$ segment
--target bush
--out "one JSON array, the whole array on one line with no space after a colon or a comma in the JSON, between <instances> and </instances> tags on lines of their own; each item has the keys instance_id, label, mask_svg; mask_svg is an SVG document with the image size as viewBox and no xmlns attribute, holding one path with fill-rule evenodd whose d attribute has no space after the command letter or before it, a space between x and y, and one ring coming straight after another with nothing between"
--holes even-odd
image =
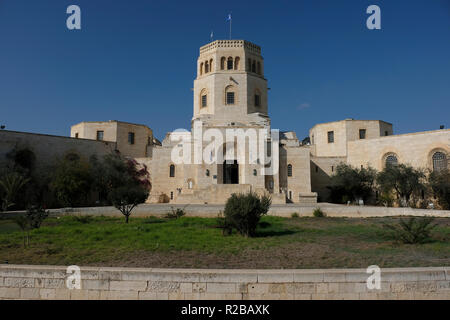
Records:
<instances>
[{"instance_id":1,"label":"bush","mask_svg":"<svg viewBox=\"0 0 450 320\"><path fill-rule=\"evenodd\" d=\"M437 198L438 202L442 209L450 209L450 170L443 170L441 171L434 171L430 174L429 179L429 183L432 190L434 194Z\"/></svg>"},{"instance_id":2,"label":"bush","mask_svg":"<svg viewBox=\"0 0 450 320\"><path fill-rule=\"evenodd\" d=\"M324 212L319 208L315 208L317 209L314 209L313 214L314 217L324 217L326 216Z\"/></svg>"},{"instance_id":3,"label":"bush","mask_svg":"<svg viewBox=\"0 0 450 320\"><path fill-rule=\"evenodd\" d=\"M177 219L185 215L186 214L184 208L180 209L182 208L173 209L175 208L171 207L171 211L167 212L165 216L165 218L170 219Z\"/></svg>"},{"instance_id":4,"label":"bush","mask_svg":"<svg viewBox=\"0 0 450 320\"><path fill-rule=\"evenodd\" d=\"M295 212L291 214L291 218L299 218L299 214L296 212Z\"/></svg>"},{"instance_id":5,"label":"bush","mask_svg":"<svg viewBox=\"0 0 450 320\"><path fill-rule=\"evenodd\" d=\"M48 216L49 212L40 207L36 206L32 206L27 209L27 213L22 216L18 216L14 218L14 222L19 226L23 233L23 242L25 248L30 245L30 230L41 228L40 227L42 223Z\"/></svg>"},{"instance_id":6,"label":"bush","mask_svg":"<svg viewBox=\"0 0 450 320\"><path fill-rule=\"evenodd\" d=\"M233 194L227 201L225 207L225 220L226 224L236 229L242 235L246 237L253 236L255 235L256 228L261 217L267 213L271 204L271 197L265 196L259 197L256 193L250 192L246 194Z\"/></svg>"},{"instance_id":7,"label":"bush","mask_svg":"<svg viewBox=\"0 0 450 320\"><path fill-rule=\"evenodd\" d=\"M434 217L423 217L419 218L415 217L412 217L407 220L400 219L400 221L398 225L385 224L384 227L392 231L391 236L396 240L406 244L419 244L427 242L431 240L431 231L436 225L431 223L434 221Z\"/></svg>"},{"instance_id":8,"label":"bush","mask_svg":"<svg viewBox=\"0 0 450 320\"><path fill-rule=\"evenodd\" d=\"M77 216L73 216L73 219L78 222L83 224L87 224L93 221L93 216L91 215L75 215Z\"/></svg>"}]
</instances>

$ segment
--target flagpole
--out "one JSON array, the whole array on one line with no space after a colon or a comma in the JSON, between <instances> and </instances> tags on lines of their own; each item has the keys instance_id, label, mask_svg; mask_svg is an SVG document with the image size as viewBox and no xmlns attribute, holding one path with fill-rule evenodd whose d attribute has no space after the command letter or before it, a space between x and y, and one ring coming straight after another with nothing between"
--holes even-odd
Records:
<instances>
[{"instance_id":1,"label":"flagpole","mask_svg":"<svg viewBox=\"0 0 450 320\"><path fill-rule=\"evenodd\" d=\"M230 16L230 40L232 39L232 35L231 37L232 31L232 16Z\"/></svg>"}]
</instances>

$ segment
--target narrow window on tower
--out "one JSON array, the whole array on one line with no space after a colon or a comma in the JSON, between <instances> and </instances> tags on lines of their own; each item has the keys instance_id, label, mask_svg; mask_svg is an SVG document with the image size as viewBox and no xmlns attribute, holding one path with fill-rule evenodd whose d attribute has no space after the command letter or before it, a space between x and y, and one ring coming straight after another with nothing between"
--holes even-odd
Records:
<instances>
[{"instance_id":1,"label":"narrow window on tower","mask_svg":"<svg viewBox=\"0 0 450 320\"><path fill-rule=\"evenodd\" d=\"M203 107L207 107L207 95L202 95L201 100L201 106Z\"/></svg>"},{"instance_id":2,"label":"narrow window on tower","mask_svg":"<svg viewBox=\"0 0 450 320\"><path fill-rule=\"evenodd\" d=\"M232 70L233 68L233 58L231 57L229 57L227 61L227 70Z\"/></svg>"},{"instance_id":3,"label":"narrow window on tower","mask_svg":"<svg viewBox=\"0 0 450 320\"><path fill-rule=\"evenodd\" d=\"M227 92L226 99L226 104L229 105L234 105L235 103L235 97L234 92Z\"/></svg>"},{"instance_id":4,"label":"narrow window on tower","mask_svg":"<svg viewBox=\"0 0 450 320\"><path fill-rule=\"evenodd\" d=\"M255 94L255 105L256 107L260 107L261 103L260 102L260 96L259 94Z\"/></svg>"}]
</instances>

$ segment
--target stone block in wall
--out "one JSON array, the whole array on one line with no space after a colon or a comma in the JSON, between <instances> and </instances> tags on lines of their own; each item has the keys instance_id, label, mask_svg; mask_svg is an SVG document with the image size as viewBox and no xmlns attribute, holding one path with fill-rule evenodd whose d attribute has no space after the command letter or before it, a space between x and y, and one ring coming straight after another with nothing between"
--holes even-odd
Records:
<instances>
[{"instance_id":1,"label":"stone block in wall","mask_svg":"<svg viewBox=\"0 0 450 320\"><path fill-rule=\"evenodd\" d=\"M145 281L110 281L109 286L109 290L114 291L145 291L147 288L147 282Z\"/></svg>"},{"instance_id":2,"label":"stone block in wall","mask_svg":"<svg viewBox=\"0 0 450 320\"><path fill-rule=\"evenodd\" d=\"M56 293L55 289L41 288L39 292L40 294L40 298L46 300L52 300L56 299Z\"/></svg>"},{"instance_id":3,"label":"stone block in wall","mask_svg":"<svg viewBox=\"0 0 450 320\"><path fill-rule=\"evenodd\" d=\"M55 296L57 300L70 300L71 296L71 290L67 289L55 289Z\"/></svg>"},{"instance_id":4,"label":"stone block in wall","mask_svg":"<svg viewBox=\"0 0 450 320\"><path fill-rule=\"evenodd\" d=\"M46 279L36 278L35 281L35 287L40 288L47 288L51 289L62 288L66 288L66 283L65 279Z\"/></svg>"},{"instance_id":5,"label":"stone block in wall","mask_svg":"<svg viewBox=\"0 0 450 320\"><path fill-rule=\"evenodd\" d=\"M5 287L24 288L31 288L35 286L35 279L33 278L11 278L7 277L9 278L4 278L3 282Z\"/></svg>"},{"instance_id":6,"label":"stone block in wall","mask_svg":"<svg viewBox=\"0 0 450 320\"><path fill-rule=\"evenodd\" d=\"M3 299L16 299L20 298L20 288L13 288L1 287L0 290L0 298Z\"/></svg>"},{"instance_id":7,"label":"stone block in wall","mask_svg":"<svg viewBox=\"0 0 450 320\"><path fill-rule=\"evenodd\" d=\"M288 284L287 287L287 293L294 294L312 294L316 292L316 288L314 283L294 283L292 284Z\"/></svg>"},{"instance_id":8,"label":"stone block in wall","mask_svg":"<svg viewBox=\"0 0 450 320\"><path fill-rule=\"evenodd\" d=\"M180 287L179 288L180 292L185 293L192 293L193 291L193 284L191 283L180 283Z\"/></svg>"},{"instance_id":9,"label":"stone block in wall","mask_svg":"<svg viewBox=\"0 0 450 320\"><path fill-rule=\"evenodd\" d=\"M206 292L206 283L193 283L193 289L192 287L193 293L202 293Z\"/></svg>"},{"instance_id":10,"label":"stone block in wall","mask_svg":"<svg viewBox=\"0 0 450 320\"><path fill-rule=\"evenodd\" d=\"M40 299L40 289L38 288L21 288L20 291L20 299Z\"/></svg>"},{"instance_id":11,"label":"stone block in wall","mask_svg":"<svg viewBox=\"0 0 450 320\"><path fill-rule=\"evenodd\" d=\"M120 290L116 291L100 291L100 299L103 300L138 300L139 296L138 293L140 292L136 291L131 291Z\"/></svg>"},{"instance_id":12,"label":"stone block in wall","mask_svg":"<svg viewBox=\"0 0 450 320\"><path fill-rule=\"evenodd\" d=\"M154 292L176 292L180 290L180 288L181 284L179 282L169 281L148 281L147 291Z\"/></svg>"},{"instance_id":13,"label":"stone block in wall","mask_svg":"<svg viewBox=\"0 0 450 320\"><path fill-rule=\"evenodd\" d=\"M300 271L302 272L294 271L293 276L293 281L297 283L298 282L323 282L323 272L322 272L318 270L304 270Z\"/></svg>"},{"instance_id":14,"label":"stone block in wall","mask_svg":"<svg viewBox=\"0 0 450 320\"><path fill-rule=\"evenodd\" d=\"M209 293L235 293L237 292L235 283L207 283L207 288L206 292Z\"/></svg>"},{"instance_id":15,"label":"stone block in wall","mask_svg":"<svg viewBox=\"0 0 450 320\"><path fill-rule=\"evenodd\" d=\"M239 282L243 283L247 282L248 283L257 282L258 278L256 272L237 272L233 270L227 270L227 272L213 273L203 273L199 275L199 282L220 282L218 283L231 282L235 283Z\"/></svg>"},{"instance_id":16,"label":"stone block in wall","mask_svg":"<svg viewBox=\"0 0 450 320\"><path fill-rule=\"evenodd\" d=\"M108 280L82 280L81 283L81 287L82 289L91 290L109 290L109 285L110 281Z\"/></svg>"},{"instance_id":17,"label":"stone block in wall","mask_svg":"<svg viewBox=\"0 0 450 320\"><path fill-rule=\"evenodd\" d=\"M286 272L267 271L267 272L262 271L258 271L258 283L285 283L294 282L294 276L292 271Z\"/></svg>"}]
</instances>

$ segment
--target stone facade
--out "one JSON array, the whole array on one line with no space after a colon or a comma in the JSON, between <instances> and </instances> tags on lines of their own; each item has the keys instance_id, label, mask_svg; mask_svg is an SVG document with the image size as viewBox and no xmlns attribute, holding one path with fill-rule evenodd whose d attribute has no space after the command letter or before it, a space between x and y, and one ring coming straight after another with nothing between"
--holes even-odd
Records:
<instances>
[{"instance_id":1,"label":"stone facade","mask_svg":"<svg viewBox=\"0 0 450 320\"><path fill-rule=\"evenodd\" d=\"M345 163L357 167L372 167L379 171L383 170L389 157L389 160L410 165L414 167L432 171L436 169L436 164L432 158L438 155L444 159L440 162L445 162L444 167L450 168L450 129L444 129L406 134L394 135L392 124L383 121L373 120L359 120L347 119L345 120L315 125L310 131L311 171L312 191L317 192L321 201L327 201L329 193L330 177L334 174L334 170L338 164Z\"/></svg>"},{"instance_id":2,"label":"stone facade","mask_svg":"<svg viewBox=\"0 0 450 320\"><path fill-rule=\"evenodd\" d=\"M115 121L99 122L82 122L71 127L71 138L78 138L113 142L114 142L121 154L127 157L137 158L144 157L152 157L153 146L160 144L159 141L154 138L152 130L145 125L128 123L114 120Z\"/></svg>"},{"instance_id":3,"label":"stone facade","mask_svg":"<svg viewBox=\"0 0 450 320\"><path fill-rule=\"evenodd\" d=\"M27 148L33 151L36 157L36 166L41 167L52 164L55 160L63 158L68 152L74 152L87 159L92 155L96 155L100 156L108 154L116 150L116 142L96 141L85 139L74 139L67 137L31 133L10 131L6 130L0 130L0 164L6 161L6 157L8 153L15 149Z\"/></svg>"},{"instance_id":4,"label":"stone facade","mask_svg":"<svg viewBox=\"0 0 450 320\"><path fill-rule=\"evenodd\" d=\"M80 289L68 289L66 283L68 277L67 268L62 266L0 265L0 299L69 300L261 300L265 299L278 300L319 300L324 299L347 300L396 300L413 299L418 300L431 299L450 300L450 269L446 267L424 268L409 268L381 269L379 288L368 288L367 281L370 275L363 269L320 269L298 270L223 270L201 269L162 269L91 267L80 267Z\"/></svg>"}]
</instances>

